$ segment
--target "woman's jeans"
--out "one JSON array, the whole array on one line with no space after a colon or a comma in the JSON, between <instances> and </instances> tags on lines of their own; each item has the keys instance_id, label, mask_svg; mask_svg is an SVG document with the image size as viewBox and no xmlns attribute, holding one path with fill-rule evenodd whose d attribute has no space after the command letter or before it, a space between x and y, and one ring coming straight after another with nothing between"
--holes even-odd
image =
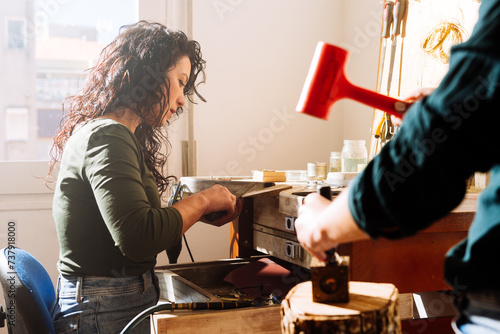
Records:
<instances>
[{"instance_id":1,"label":"woman's jeans","mask_svg":"<svg viewBox=\"0 0 500 334\"><path fill-rule=\"evenodd\" d=\"M72 277L60 275L58 282L57 300L52 314L54 321L56 333L118 333L138 314L147 308L157 304L159 293L156 276L149 271L143 275L119 278L94 276ZM150 333L150 322L146 318L131 333Z\"/></svg>"},{"instance_id":2,"label":"woman's jeans","mask_svg":"<svg viewBox=\"0 0 500 334\"><path fill-rule=\"evenodd\" d=\"M487 334L500 333L500 292L496 291L485 291L481 292L469 292L462 295L456 305L459 312L459 315L452 325L456 333L471 334Z\"/></svg>"}]
</instances>

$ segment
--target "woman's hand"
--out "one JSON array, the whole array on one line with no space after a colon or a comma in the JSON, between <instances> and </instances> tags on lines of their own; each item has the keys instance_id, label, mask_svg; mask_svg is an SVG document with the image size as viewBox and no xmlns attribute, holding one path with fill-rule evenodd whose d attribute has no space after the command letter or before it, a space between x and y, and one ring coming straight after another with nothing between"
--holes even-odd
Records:
<instances>
[{"instance_id":1,"label":"woman's hand","mask_svg":"<svg viewBox=\"0 0 500 334\"><path fill-rule=\"evenodd\" d=\"M226 188L220 185L215 185L199 193L199 195L205 196L209 200L209 204L207 208L200 219L202 221L208 224L216 226L221 226L237 218L241 212L243 204L243 199L239 198L238 201L235 196ZM207 215L215 213L216 218L211 220L207 218Z\"/></svg>"},{"instance_id":2,"label":"woman's hand","mask_svg":"<svg viewBox=\"0 0 500 334\"><path fill-rule=\"evenodd\" d=\"M236 219L240 214L242 210L243 204L243 200L244 199L240 198L239 199L238 198L233 206L233 210L217 211L215 211L215 213L219 213L219 212L223 215L221 216L217 215L217 218L213 220L208 219L206 214L199 220L201 221L208 224L216 226L221 226Z\"/></svg>"},{"instance_id":3,"label":"woman's hand","mask_svg":"<svg viewBox=\"0 0 500 334\"><path fill-rule=\"evenodd\" d=\"M220 185L215 185L205 190L194 194L193 194L179 201L173 205L180 213L183 218L183 233L199 220L215 226L221 226L235 219L241 212L243 204L243 199L236 200L236 197L226 188ZM208 221L205 217L208 213L223 212L223 215L213 221Z\"/></svg>"}]
</instances>

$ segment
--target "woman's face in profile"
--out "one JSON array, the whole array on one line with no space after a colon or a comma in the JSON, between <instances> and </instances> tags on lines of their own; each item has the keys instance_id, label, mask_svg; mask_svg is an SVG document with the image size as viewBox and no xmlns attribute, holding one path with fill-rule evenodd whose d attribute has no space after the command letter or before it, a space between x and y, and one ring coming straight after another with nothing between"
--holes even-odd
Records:
<instances>
[{"instance_id":1,"label":"woman's face in profile","mask_svg":"<svg viewBox=\"0 0 500 334\"><path fill-rule=\"evenodd\" d=\"M157 106L157 111L156 109L154 117L156 120L159 112L163 115L159 123L153 119L151 120L146 119L146 123L153 126L163 127L166 123L176 112L179 107L183 107L185 104L184 88L188 81L191 68L191 63L188 57L184 56L168 71L166 75L171 86L168 92L164 86L164 93L168 98L169 103L166 110L160 110L160 105Z\"/></svg>"}]
</instances>

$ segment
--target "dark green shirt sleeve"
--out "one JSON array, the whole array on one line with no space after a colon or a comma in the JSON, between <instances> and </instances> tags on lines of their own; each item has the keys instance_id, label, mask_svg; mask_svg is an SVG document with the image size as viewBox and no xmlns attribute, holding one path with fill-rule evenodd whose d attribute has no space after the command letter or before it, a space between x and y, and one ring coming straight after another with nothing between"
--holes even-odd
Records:
<instances>
[{"instance_id":1,"label":"dark green shirt sleeve","mask_svg":"<svg viewBox=\"0 0 500 334\"><path fill-rule=\"evenodd\" d=\"M466 191L466 179L476 171L486 171L500 162L500 138L499 134L500 116L500 28L500 8L499 1L487 0L482 3L478 22L468 41L452 49L449 72L434 93L412 106L405 117L404 124L395 138L387 144L353 183L350 189L350 210L359 226L373 237L399 238L414 234L445 215L460 203Z\"/></svg>"}]
</instances>

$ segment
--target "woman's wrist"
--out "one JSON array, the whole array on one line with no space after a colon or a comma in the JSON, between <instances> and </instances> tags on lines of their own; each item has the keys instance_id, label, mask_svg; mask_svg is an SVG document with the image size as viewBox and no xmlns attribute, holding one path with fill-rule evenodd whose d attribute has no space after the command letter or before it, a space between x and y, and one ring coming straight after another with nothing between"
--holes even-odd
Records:
<instances>
[{"instance_id":1,"label":"woman's wrist","mask_svg":"<svg viewBox=\"0 0 500 334\"><path fill-rule=\"evenodd\" d=\"M200 221L205 214L209 209L210 200L202 193L196 193L179 201L173 205L179 212L183 219L183 229L182 233L184 233L193 225L198 221Z\"/></svg>"}]
</instances>

